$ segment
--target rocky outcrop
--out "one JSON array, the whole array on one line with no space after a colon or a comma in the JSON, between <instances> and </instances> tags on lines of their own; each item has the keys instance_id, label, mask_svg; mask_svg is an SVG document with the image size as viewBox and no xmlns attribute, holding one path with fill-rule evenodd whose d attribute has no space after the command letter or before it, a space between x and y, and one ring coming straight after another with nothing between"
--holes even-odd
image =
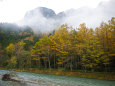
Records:
<instances>
[{"instance_id":1,"label":"rocky outcrop","mask_svg":"<svg viewBox=\"0 0 115 86\"><path fill-rule=\"evenodd\" d=\"M10 74L4 74L2 77L3 82L4 81L8 81L11 80Z\"/></svg>"},{"instance_id":2,"label":"rocky outcrop","mask_svg":"<svg viewBox=\"0 0 115 86\"><path fill-rule=\"evenodd\" d=\"M2 80L5 81L12 81L21 82L18 80L12 79L12 76L15 76L11 74L5 74L3 75L2 76Z\"/></svg>"}]
</instances>

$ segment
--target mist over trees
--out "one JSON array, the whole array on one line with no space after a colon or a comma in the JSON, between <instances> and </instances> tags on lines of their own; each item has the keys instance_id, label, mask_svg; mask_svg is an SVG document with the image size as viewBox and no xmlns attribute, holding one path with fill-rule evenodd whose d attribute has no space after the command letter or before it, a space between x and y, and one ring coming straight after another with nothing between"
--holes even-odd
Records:
<instances>
[{"instance_id":1,"label":"mist over trees","mask_svg":"<svg viewBox=\"0 0 115 86\"><path fill-rule=\"evenodd\" d=\"M89 28L84 24L86 23L80 24L80 28L74 29L73 27L66 24L61 25L60 28L52 32L48 33L41 33L37 34L29 27L28 26L22 27L12 24L5 24L1 23L0 26L0 67L13 68L29 68L50 69L60 69L73 71L75 70L92 71L103 71L110 72L115 71L115 64L114 66L115 58L115 31L115 17L111 17L113 18L106 23L102 22L99 27L95 29L91 28Z\"/></svg>"}]
</instances>

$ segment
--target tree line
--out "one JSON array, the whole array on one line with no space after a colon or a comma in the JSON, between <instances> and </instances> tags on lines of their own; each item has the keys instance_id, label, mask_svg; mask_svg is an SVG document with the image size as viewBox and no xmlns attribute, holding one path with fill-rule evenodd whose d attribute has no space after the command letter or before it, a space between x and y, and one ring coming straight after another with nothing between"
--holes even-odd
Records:
<instances>
[{"instance_id":1,"label":"tree line","mask_svg":"<svg viewBox=\"0 0 115 86\"><path fill-rule=\"evenodd\" d=\"M4 50L4 51L6 58L3 56L2 55L2 51L0 54L2 58L3 64L0 66L6 66L10 68L39 68L44 69L42 68L51 69L60 69L73 71L75 70L94 71L107 71L112 72L110 71L115 71L115 63L114 65L115 59L115 19L114 17L106 23L102 22L99 27L95 28L96 29L86 27L85 23L81 24L80 23L80 27L75 29L70 26L69 26L66 24L61 25L59 29L55 31L52 34L46 35L38 39L38 41L33 43L28 44L28 41L21 40L16 43L9 43L9 44ZM32 42L34 41L32 40L31 40ZM32 34L31 37L33 36Z\"/></svg>"}]
</instances>

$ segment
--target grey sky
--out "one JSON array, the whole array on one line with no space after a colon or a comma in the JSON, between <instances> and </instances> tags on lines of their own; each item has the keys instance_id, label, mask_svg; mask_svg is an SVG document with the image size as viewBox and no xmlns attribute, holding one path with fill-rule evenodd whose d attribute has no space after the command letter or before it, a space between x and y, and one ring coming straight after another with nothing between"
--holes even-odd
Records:
<instances>
[{"instance_id":1,"label":"grey sky","mask_svg":"<svg viewBox=\"0 0 115 86\"><path fill-rule=\"evenodd\" d=\"M103 1L109 1L107 0L2 0L4 1L0 0L3 2L0 2L0 22L14 22L22 19L27 11L31 10L37 7L41 6L53 9L56 13L60 13L58 12L64 11L71 8L75 8L76 9L81 7L86 6L93 8L97 7L98 4Z\"/></svg>"}]
</instances>

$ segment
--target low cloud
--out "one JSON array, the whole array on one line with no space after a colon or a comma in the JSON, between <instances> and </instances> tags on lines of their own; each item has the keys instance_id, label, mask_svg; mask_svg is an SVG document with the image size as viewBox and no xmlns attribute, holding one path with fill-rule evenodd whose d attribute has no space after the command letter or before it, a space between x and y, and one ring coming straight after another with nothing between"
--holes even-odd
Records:
<instances>
[{"instance_id":1,"label":"low cloud","mask_svg":"<svg viewBox=\"0 0 115 86\"><path fill-rule=\"evenodd\" d=\"M25 17L24 18L24 19L19 22L18 21L18 25L27 25L31 27L33 27L31 28L35 31L44 32L45 31L46 32L53 31L55 29L59 28L59 27L62 23L60 22L64 19L60 17L59 18L58 20L58 15L56 15L54 11L48 8L43 7L39 7L26 13ZM41 9L43 10L40 10Z\"/></svg>"},{"instance_id":2,"label":"low cloud","mask_svg":"<svg viewBox=\"0 0 115 86\"><path fill-rule=\"evenodd\" d=\"M111 0L107 1L104 1L99 4L96 8L83 7L75 10L74 8L72 12L72 9L71 9L67 11L66 10L67 19L66 17L65 22L69 24L70 25L75 26L73 27L77 27L80 25L78 24L85 23L86 23L87 26L90 27L94 28L98 26L99 26L99 25L102 21L106 22L110 19L112 18L110 17L115 17L115 9L114 11L115 5L115 0Z\"/></svg>"},{"instance_id":3,"label":"low cloud","mask_svg":"<svg viewBox=\"0 0 115 86\"><path fill-rule=\"evenodd\" d=\"M38 10L34 10L30 11L30 16L29 13L27 13L29 16L25 15L24 19L21 21L17 23L20 25L27 25L33 28L34 31L39 31L44 32L51 31L55 29L59 28L60 25L66 23L73 26L74 28L79 27L80 24L82 23L86 23L87 27L91 28L95 28L95 27L99 26L102 21L106 22L110 19L112 18L110 17L115 17L115 9L114 11L115 5L115 0L111 0L107 1L104 1L99 4L96 8L83 7L78 9L70 9L60 13L61 14L57 14L57 16L54 12L54 16L50 17L44 16L42 12ZM51 14L52 16L52 13Z\"/></svg>"}]
</instances>

